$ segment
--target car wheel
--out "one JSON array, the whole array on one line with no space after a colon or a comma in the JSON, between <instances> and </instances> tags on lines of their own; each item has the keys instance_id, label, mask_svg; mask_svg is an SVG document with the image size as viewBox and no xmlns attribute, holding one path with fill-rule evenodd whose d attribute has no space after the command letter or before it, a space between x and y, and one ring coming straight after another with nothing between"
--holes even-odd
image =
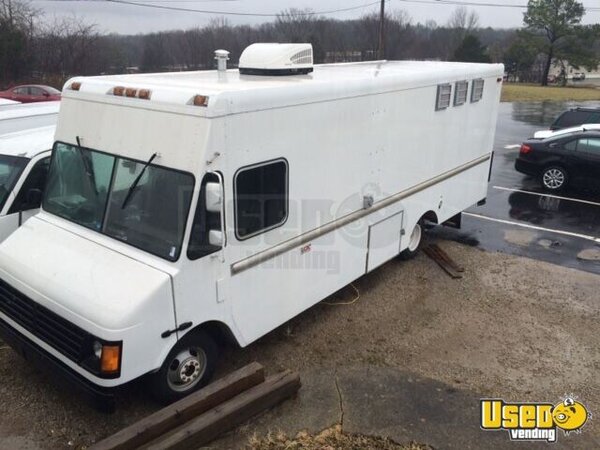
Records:
<instances>
[{"instance_id":1,"label":"car wheel","mask_svg":"<svg viewBox=\"0 0 600 450\"><path fill-rule=\"evenodd\" d=\"M543 170L541 177L541 181L544 188L550 191L558 191L564 188L568 181L568 176L566 170L559 166L550 166Z\"/></svg>"},{"instance_id":2,"label":"car wheel","mask_svg":"<svg viewBox=\"0 0 600 450\"><path fill-rule=\"evenodd\" d=\"M408 260L414 258L418 253L420 249L423 238L424 229L422 219L415 225L409 237L409 243L407 248L400 253L399 257L403 260Z\"/></svg>"},{"instance_id":3,"label":"car wheel","mask_svg":"<svg viewBox=\"0 0 600 450\"><path fill-rule=\"evenodd\" d=\"M149 382L152 395L161 402L167 404L185 397L208 383L214 374L218 352L216 344L210 335L203 330L199 329L188 333L175 345L165 360L159 371L151 375Z\"/></svg>"}]
</instances>

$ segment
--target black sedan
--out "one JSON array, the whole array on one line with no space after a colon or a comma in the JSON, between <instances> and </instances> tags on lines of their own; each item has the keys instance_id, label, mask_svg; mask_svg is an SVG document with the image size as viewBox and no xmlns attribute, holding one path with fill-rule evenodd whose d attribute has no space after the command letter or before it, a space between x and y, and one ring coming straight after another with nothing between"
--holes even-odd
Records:
<instances>
[{"instance_id":1,"label":"black sedan","mask_svg":"<svg viewBox=\"0 0 600 450\"><path fill-rule=\"evenodd\" d=\"M555 136L544 139L529 139L522 144L519 155L515 163L516 171L539 178L544 188L550 191L560 191L568 185L575 185L589 187L600 187L600 131L591 131L587 130Z\"/></svg>"}]
</instances>

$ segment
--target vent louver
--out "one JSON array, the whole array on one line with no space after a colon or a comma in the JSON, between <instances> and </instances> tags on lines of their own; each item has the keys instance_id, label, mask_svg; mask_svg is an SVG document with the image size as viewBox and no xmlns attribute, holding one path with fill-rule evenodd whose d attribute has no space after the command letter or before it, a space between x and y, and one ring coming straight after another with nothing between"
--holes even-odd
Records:
<instances>
[{"instance_id":1,"label":"vent louver","mask_svg":"<svg viewBox=\"0 0 600 450\"><path fill-rule=\"evenodd\" d=\"M291 59L292 63L297 65L300 64L308 64L312 65L313 61L312 48L310 49L304 50L297 53L291 57Z\"/></svg>"}]
</instances>

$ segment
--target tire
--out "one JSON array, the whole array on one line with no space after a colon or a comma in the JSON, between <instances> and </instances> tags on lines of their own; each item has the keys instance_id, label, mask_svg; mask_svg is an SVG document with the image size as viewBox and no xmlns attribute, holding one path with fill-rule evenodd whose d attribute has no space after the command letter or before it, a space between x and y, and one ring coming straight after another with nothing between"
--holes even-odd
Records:
<instances>
[{"instance_id":1,"label":"tire","mask_svg":"<svg viewBox=\"0 0 600 450\"><path fill-rule=\"evenodd\" d=\"M411 232L409 239L409 246L398 255L401 260L409 260L413 258L418 254L423 240L424 228L423 224L423 220L419 220Z\"/></svg>"},{"instance_id":2,"label":"tire","mask_svg":"<svg viewBox=\"0 0 600 450\"><path fill-rule=\"evenodd\" d=\"M149 381L149 387L152 395L161 403L168 404L184 397L204 386L210 381L214 373L218 356L218 349L214 340L206 331L200 329L190 332L180 339L170 352L158 372L151 375Z\"/></svg>"},{"instance_id":3,"label":"tire","mask_svg":"<svg viewBox=\"0 0 600 450\"><path fill-rule=\"evenodd\" d=\"M568 175L565 169L559 166L549 166L543 169L540 177L542 185L546 190L556 192L561 190L565 188L568 182Z\"/></svg>"}]
</instances>

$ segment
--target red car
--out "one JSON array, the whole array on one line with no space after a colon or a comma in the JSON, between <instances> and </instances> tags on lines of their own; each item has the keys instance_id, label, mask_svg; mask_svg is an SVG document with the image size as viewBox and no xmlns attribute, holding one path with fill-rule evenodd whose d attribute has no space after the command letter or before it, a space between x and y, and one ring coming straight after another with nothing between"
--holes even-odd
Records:
<instances>
[{"instance_id":1,"label":"red car","mask_svg":"<svg viewBox=\"0 0 600 450\"><path fill-rule=\"evenodd\" d=\"M51 101L56 101L61 99L61 92L56 89L49 86L39 85L22 85L13 87L4 91L0 91L0 98L4 98L24 103Z\"/></svg>"}]
</instances>

